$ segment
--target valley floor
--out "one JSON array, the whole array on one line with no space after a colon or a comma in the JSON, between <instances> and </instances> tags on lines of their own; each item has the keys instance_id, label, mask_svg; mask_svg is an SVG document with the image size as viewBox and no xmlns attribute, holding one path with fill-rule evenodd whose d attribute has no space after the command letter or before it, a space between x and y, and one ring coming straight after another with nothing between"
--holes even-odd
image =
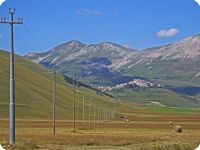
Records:
<instances>
[{"instance_id":1,"label":"valley floor","mask_svg":"<svg viewBox=\"0 0 200 150\"><path fill-rule=\"evenodd\" d=\"M91 128L89 130L89 122L87 121L83 124L81 121L77 122L76 133L73 133L73 125L72 121L64 121L58 120L56 126L56 135L52 135L52 122L49 120L27 120L25 119L17 120L16 127L17 128L16 135L16 145L11 147L7 144L9 140L8 129L8 123L9 123L7 119L0 120L0 142L6 149L30 149L53 150L104 150L102 149L111 150L117 150L115 149L124 150L188 150L192 150L196 148L200 143L200 120L193 119L192 121L185 121L192 119L189 117L184 119L184 121L178 120L173 120L180 124L183 128L183 133L176 133L174 130L173 125L169 125L169 122L165 121L168 119L154 121L150 120L146 120L126 122L119 121L99 122L91 122L90 126Z\"/></svg>"}]
</instances>

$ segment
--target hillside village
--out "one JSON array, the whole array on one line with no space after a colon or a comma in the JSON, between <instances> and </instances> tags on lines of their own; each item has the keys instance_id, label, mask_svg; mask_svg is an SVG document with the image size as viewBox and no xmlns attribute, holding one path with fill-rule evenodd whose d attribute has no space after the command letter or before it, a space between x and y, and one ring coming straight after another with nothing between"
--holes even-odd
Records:
<instances>
[{"instance_id":1,"label":"hillside village","mask_svg":"<svg viewBox=\"0 0 200 150\"><path fill-rule=\"evenodd\" d=\"M110 91L120 89L131 88L135 90L137 90L139 88L161 88L164 86L162 85L157 83L144 80L140 79L135 79L127 83L118 84L114 86L98 86L97 88L103 91Z\"/></svg>"}]
</instances>

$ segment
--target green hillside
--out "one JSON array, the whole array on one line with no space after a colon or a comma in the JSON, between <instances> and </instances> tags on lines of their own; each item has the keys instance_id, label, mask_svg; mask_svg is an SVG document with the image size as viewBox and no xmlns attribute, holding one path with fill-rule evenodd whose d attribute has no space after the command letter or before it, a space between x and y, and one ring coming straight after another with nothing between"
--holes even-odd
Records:
<instances>
[{"instance_id":1,"label":"green hillside","mask_svg":"<svg viewBox=\"0 0 200 150\"><path fill-rule=\"evenodd\" d=\"M45 68L37 64L30 62L19 56L16 56L15 61L16 59L15 72L16 76L15 80L16 86L16 117L19 119L30 118L43 119L41 118L49 119L51 118L52 110L52 74ZM63 77L60 74L56 77L58 82L57 87L56 113L58 119L71 119L72 115L73 101L73 87L65 82ZM9 112L8 114L9 106L9 53L2 51L0 51L0 67L1 65L0 74L0 114L1 118L8 118ZM77 87L76 92L76 108L77 114L76 112L78 118L83 117L81 116L82 110L82 103L83 91L85 91L85 113L88 113L89 105L91 100L93 106L95 105L98 107L110 107L110 108L114 107L113 99L106 96L98 95L97 96L96 92L88 89L84 89L81 87Z\"/></svg>"},{"instance_id":2,"label":"green hillside","mask_svg":"<svg viewBox=\"0 0 200 150\"><path fill-rule=\"evenodd\" d=\"M144 104L155 103L159 103L162 105L173 107L196 107L200 106L200 100L193 97L188 96L175 93L163 88L151 88L147 89L141 89L137 91L135 91L131 89L115 90L113 94L118 95L119 99L124 100L128 100L133 102L146 103Z\"/></svg>"},{"instance_id":3,"label":"green hillside","mask_svg":"<svg viewBox=\"0 0 200 150\"><path fill-rule=\"evenodd\" d=\"M162 60L162 58L158 58L160 59L155 59L154 61L150 60L147 59L138 63L132 68L128 70L125 74L125 75L132 76L138 76L156 80L164 84L164 85L179 86L199 86L200 80L199 76L198 75L199 71L200 71L198 66L200 65L199 59L185 60L180 59L174 60Z\"/></svg>"}]
</instances>

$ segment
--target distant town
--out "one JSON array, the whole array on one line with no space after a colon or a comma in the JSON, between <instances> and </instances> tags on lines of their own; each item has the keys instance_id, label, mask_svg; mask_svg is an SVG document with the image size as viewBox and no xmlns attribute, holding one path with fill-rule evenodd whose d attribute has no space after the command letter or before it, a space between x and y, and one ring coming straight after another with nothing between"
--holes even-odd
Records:
<instances>
[{"instance_id":1,"label":"distant town","mask_svg":"<svg viewBox=\"0 0 200 150\"><path fill-rule=\"evenodd\" d=\"M162 85L157 83L144 80L140 79L135 79L127 83L118 84L114 86L97 86L97 88L104 92L105 91L111 91L119 89L131 88L135 90L141 88L161 88L164 86Z\"/></svg>"}]
</instances>

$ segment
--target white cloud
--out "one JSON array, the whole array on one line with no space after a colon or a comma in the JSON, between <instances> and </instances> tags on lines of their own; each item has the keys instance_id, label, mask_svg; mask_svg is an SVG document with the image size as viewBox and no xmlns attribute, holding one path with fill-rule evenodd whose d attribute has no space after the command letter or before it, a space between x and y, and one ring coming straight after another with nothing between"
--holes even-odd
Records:
<instances>
[{"instance_id":1,"label":"white cloud","mask_svg":"<svg viewBox=\"0 0 200 150\"><path fill-rule=\"evenodd\" d=\"M179 30L176 28L171 28L169 29L164 29L158 32L157 35L159 38L166 38L176 36L178 33L179 35Z\"/></svg>"},{"instance_id":2,"label":"white cloud","mask_svg":"<svg viewBox=\"0 0 200 150\"><path fill-rule=\"evenodd\" d=\"M200 0L193 0L196 2L200 5Z\"/></svg>"},{"instance_id":3,"label":"white cloud","mask_svg":"<svg viewBox=\"0 0 200 150\"><path fill-rule=\"evenodd\" d=\"M93 10L85 8L84 8L80 10L79 9L76 13L79 15L90 16L99 16L103 14L103 12L101 11Z\"/></svg>"},{"instance_id":4,"label":"white cloud","mask_svg":"<svg viewBox=\"0 0 200 150\"><path fill-rule=\"evenodd\" d=\"M7 0L0 0L0 7L5 1Z\"/></svg>"}]
</instances>

